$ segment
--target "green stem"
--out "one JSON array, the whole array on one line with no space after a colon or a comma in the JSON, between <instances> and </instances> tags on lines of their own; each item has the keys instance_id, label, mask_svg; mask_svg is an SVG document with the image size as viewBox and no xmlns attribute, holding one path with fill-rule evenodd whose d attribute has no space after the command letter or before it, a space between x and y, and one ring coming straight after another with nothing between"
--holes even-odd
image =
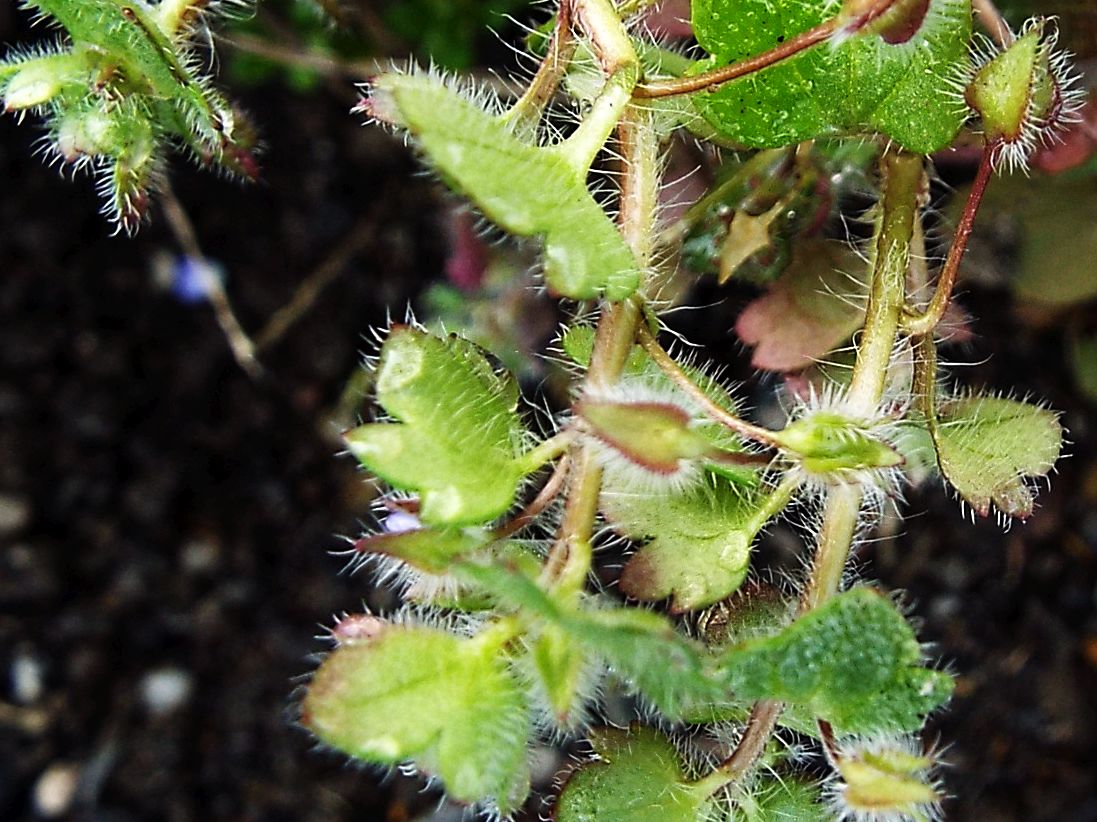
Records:
<instances>
[{"instance_id":1,"label":"green stem","mask_svg":"<svg viewBox=\"0 0 1097 822\"><path fill-rule=\"evenodd\" d=\"M883 186L869 303L849 394L849 405L852 413L870 416L883 398L892 353L898 336L899 316L904 300L905 280L918 199L923 180L923 159L901 152L886 155L882 162ZM838 592L855 536L864 494L858 486L842 484L830 488L827 493L816 556L809 581L800 603L800 615L817 608ZM747 774L762 753L777 724L783 705L771 700L761 700L754 705L743 736L733 752L714 772L694 785L710 794Z\"/></svg>"},{"instance_id":2,"label":"green stem","mask_svg":"<svg viewBox=\"0 0 1097 822\"><path fill-rule=\"evenodd\" d=\"M571 0L577 26L590 37L600 64L607 77L605 85L578 129L557 148L573 167L585 174L595 158L621 120L640 76L639 62L630 38L613 5L607 0Z\"/></svg>"},{"instance_id":3,"label":"green stem","mask_svg":"<svg viewBox=\"0 0 1097 822\"><path fill-rule=\"evenodd\" d=\"M644 106L630 106L624 113L619 126L619 150L622 157L619 228L642 269L648 267L652 250L660 165L657 137L650 125L650 114ZM590 446L580 441L573 450L573 462L563 520L543 572L543 581L567 590L579 591L585 583L592 563L592 540L602 483L602 471ZM619 379L643 322L643 298L636 295L626 300L605 305L598 325L584 390L610 385Z\"/></svg>"},{"instance_id":4,"label":"green stem","mask_svg":"<svg viewBox=\"0 0 1097 822\"><path fill-rule=\"evenodd\" d=\"M576 437L576 432L570 428L566 428L554 436L540 443L535 447L521 456L519 462L523 474L532 473L550 461L555 459L567 451Z\"/></svg>"},{"instance_id":5,"label":"green stem","mask_svg":"<svg viewBox=\"0 0 1097 822\"><path fill-rule=\"evenodd\" d=\"M864 328L857 345L857 357L847 397L847 406L851 416L872 417L883 396L905 298L905 284L918 200L924 181L923 158L903 152L886 154L881 163L884 186L881 198L879 224L873 255L873 270Z\"/></svg>"},{"instance_id":6,"label":"green stem","mask_svg":"<svg viewBox=\"0 0 1097 822\"><path fill-rule=\"evenodd\" d=\"M945 263L939 276L937 286L927 309L920 315L908 315L903 318L903 328L911 336L929 335L942 320L949 306L961 262L965 253L978 211L993 171L995 144L988 144L984 149L978 170Z\"/></svg>"},{"instance_id":7,"label":"green stem","mask_svg":"<svg viewBox=\"0 0 1097 822\"><path fill-rule=\"evenodd\" d=\"M883 184L870 294L865 326L858 345L857 358L847 398L848 411L855 416L872 417L883 398L893 351L897 340L900 314L905 298L905 281L919 198L925 176L922 157L899 152L886 155L881 162ZM863 490L855 485L837 485L828 490L814 566L801 603L801 614L814 609L838 592L855 536L863 500Z\"/></svg>"}]
</instances>

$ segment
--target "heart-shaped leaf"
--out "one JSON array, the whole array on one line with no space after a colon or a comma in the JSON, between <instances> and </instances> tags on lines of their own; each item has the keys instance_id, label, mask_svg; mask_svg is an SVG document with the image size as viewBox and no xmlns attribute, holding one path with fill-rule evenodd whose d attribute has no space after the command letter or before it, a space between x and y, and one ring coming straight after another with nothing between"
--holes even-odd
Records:
<instances>
[{"instance_id":1,"label":"heart-shaped leaf","mask_svg":"<svg viewBox=\"0 0 1097 822\"><path fill-rule=\"evenodd\" d=\"M619 585L627 595L650 602L672 596L672 610L677 612L704 607L727 596L737 589L747 574L752 542L767 521L787 503L788 495L754 484L737 483L717 475L707 473L699 484L681 491L665 490L648 493L638 490L619 476L621 470L606 470L600 508L614 529L630 539L647 541L625 566Z\"/></svg>"},{"instance_id":2,"label":"heart-shaped leaf","mask_svg":"<svg viewBox=\"0 0 1097 822\"><path fill-rule=\"evenodd\" d=\"M325 743L364 761L390 765L409 760L444 781L448 794L461 801L495 800L503 811L517 807L528 792L527 741L530 732L525 690L512 673L495 636L483 635L469 639L426 628L388 625L365 641L345 643L327 657L314 676L302 707L302 722Z\"/></svg>"},{"instance_id":3,"label":"heart-shaped leaf","mask_svg":"<svg viewBox=\"0 0 1097 822\"><path fill-rule=\"evenodd\" d=\"M1062 447L1062 428L1055 412L1029 403L1003 398L975 395L945 401L939 404L936 419L930 426L941 472L962 498L981 516L987 516L993 506L1008 517L1028 518L1034 507L1033 479L1048 474L1058 458Z\"/></svg>"},{"instance_id":4,"label":"heart-shaped leaf","mask_svg":"<svg viewBox=\"0 0 1097 822\"><path fill-rule=\"evenodd\" d=\"M584 764L570 775L558 800L555 819L560 822L698 822L707 818L706 811L709 803L704 794L687 783L679 753L667 738L653 728L635 727L628 730L608 728L592 731L589 740L597 756L595 760Z\"/></svg>"},{"instance_id":5,"label":"heart-shaped leaf","mask_svg":"<svg viewBox=\"0 0 1097 822\"><path fill-rule=\"evenodd\" d=\"M915 153L930 153L949 145L960 129L965 113L947 79L960 75L967 64L971 24L970 0L932 0L918 30L907 41L894 44L875 34L854 35L843 42L825 44L693 97L696 107L721 136L733 142L752 147L778 147L822 136L879 132ZM766 51L838 14L843 4L838 0L808 0L792 3L775 3L770 0L693 0L693 25L699 44L713 56L699 65L697 71L720 67Z\"/></svg>"},{"instance_id":6,"label":"heart-shaped leaf","mask_svg":"<svg viewBox=\"0 0 1097 822\"><path fill-rule=\"evenodd\" d=\"M584 172L575 168L560 150L521 142L505 124L437 80L427 76L386 74L373 81L373 96L365 107L380 116L408 129L431 161L453 187L467 195L488 218L513 234L544 239L545 277L550 288L565 296L583 300L603 295L609 300L621 300L632 294L639 285L639 271L633 255L609 217L588 190Z\"/></svg>"},{"instance_id":7,"label":"heart-shaped leaf","mask_svg":"<svg viewBox=\"0 0 1097 822\"><path fill-rule=\"evenodd\" d=\"M396 487L418 491L423 499L419 515L426 524L455 525L483 523L504 513L512 503L519 482L526 468L519 458L524 429L516 411L518 395L514 381L496 373L475 345L456 337L441 339L409 326L395 327L382 347L376 382L378 402L399 422L365 424L344 435L350 451L369 469Z\"/></svg>"},{"instance_id":8,"label":"heart-shaped leaf","mask_svg":"<svg viewBox=\"0 0 1097 822\"><path fill-rule=\"evenodd\" d=\"M725 680L737 697L749 699L773 699L803 705L817 717L830 722L839 733L861 733L920 730L926 714L943 703L951 692L953 682L947 674L923 667L923 652L910 626L889 600L867 588L857 588L835 597L772 637L746 641L725 651L723 665Z\"/></svg>"}]
</instances>

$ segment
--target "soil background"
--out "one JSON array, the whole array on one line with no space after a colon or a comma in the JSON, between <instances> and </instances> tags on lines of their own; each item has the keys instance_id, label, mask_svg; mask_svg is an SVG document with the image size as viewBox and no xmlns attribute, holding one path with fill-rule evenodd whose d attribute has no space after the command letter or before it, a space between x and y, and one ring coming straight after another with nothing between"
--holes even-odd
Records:
<instances>
[{"instance_id":1,"label":"soil background","mask_svg":"<svg viewBox=\"0 0 1097 822\"><path fill-rule=\"evenodd\" d=\"M431 817L437 799L403 776L386 779L320 750L293 724L295 690L325 644L315 637L335 614L380 601L365 575L342 574L341 535L357 533L367 497L361 477L340 450L329 413L360 363L369 330L417 299L444 267L443 198L398 140L349 118L350 84L339 82L299 95L273 85L238 91L267 143L262 183L244 187L175 163L172 181L207 253L229 271L228 291L246 329L258 329L333 248L364 231L339 279L263 359L269 376L255 382L236 365L208 306L182 303L156 283L152 260L177 249L159 213L135 240L109 236L87 177L66 181L32 157L37 126L0 121L0 820L36 820L42 801L74 787L62 818L108 822L219 820L402 820ZM1073 443L1032 521L1004 532L991 522L968 523L938 485L910 493L907 518L861 552L866 575L904 591L935 653L959 675L958 695L929 731L947 747L947 819L1097 821L1097 408L1077 396L1064 355L1063 326L1025 324L1005 291L971 287L965 299L975 319L964 382L1036 395L1062 411ZM727 358L736 378L752 378L747 358L728 330L739 302L730 300L714 314L700 311L682 330ZM6 3L0 11L0 41L25 37L25 24Z\"/></svg>"}]
</instances>

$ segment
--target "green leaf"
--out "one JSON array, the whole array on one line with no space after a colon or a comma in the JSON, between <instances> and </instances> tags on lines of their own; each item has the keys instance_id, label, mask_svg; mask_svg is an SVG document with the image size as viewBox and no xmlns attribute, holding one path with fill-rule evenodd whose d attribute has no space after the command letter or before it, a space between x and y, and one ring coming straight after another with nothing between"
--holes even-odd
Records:
<instances>
[{"instance_id":1,"label":"green leaf","mask_svg":"<svg viewBox=\"0 0 1097 822\"><path fill-rule=\"evenodd\" d=\"M498 638L486 634L469 640L427 628L389 625L371 639L342 645L326 658L314 676L302 708L302 722L325 743L364 761L391 765L409 760L444 781L448 794L461 801L495 800L504 811L518 806L528 792L527 743L530 732L525 688L516 680L500 650Z\"/></svg>"},{"instance_id":2,"label":"green leaf","mask_svg":"<svg viewBox=\"0 0 1097 822\"><path fill-rule=\"evenodd\" d=\"M453 562L468 556L491 541L491 533L475 528L415 528L404 531L380 533L366 536L355 543L355 550L361 553L380 554L393 557L429 574L441 574L446 572Z\"/></svg>"},{"instance_id":3,"label":"green leaf","mask_svg":"<svg viewBox=\"0 0 1097 822\"><path fill-rule=\"evenodd\" d=\"M575 169L560 151L528 144L517 139L500 120L489 115L456 92L429 77L388 74L375 79L370 106L374 113L409 129L425 153L452 186L470 198L487 217L512 234L544 238L545 277L550 289L570 298L587 299L603 295L610 300L625 300L639 285L637 262L615 226L587 189L585 173Z\"/></svg>"},{"instance_id":4,"label":"green leaf","mask_svg":"<svg viewBox=\"0 0 1097 822\"><path fill-rule=\"evenodd\" d=\"M1051 470L1061 451L1063 432L1054 411L1024 402L980 395L973 395L939 403L936 420L931 422L930 431L935 443L941 472L962 498L981 516L988 516L993 505L1005 516L1027 518L1034 509L1033 478L1044 476Z\"/></svg>"},{"instance_id":5,"label":"green leaf","mask_svg":"<svg viewBox=\"0 0 1097 822\"><path fill-rule=\"evenodd\" d=\"M581 717L581 687L589 666L588 656L566 629L557 624L548 624L543 626L539 635L532 644L531 658L557 721L564 727L568 727Z\"/></svg>"},{"instance_id":6,"label":"green leaf","mask_svg":"<svg viewBox=\"0 0 1097 822\"><path fill-rule=\"evenodd\" d=\"M837 596L772 637L747 641L726 651L722 664L726 683L740 699L772 699L805 705L818 718L830 722L838 733L863 733L919 730L926 714L946 701L953 687L949 675L923 667L923 654L911 628L888 599L867 588L857 588Z\"/></svg>"},{"instance_id":7,"label":"green leaf","mask_svg":"<svg viewBox=\"0 0 1097 822\"><path fill-rule=\"evenodd\" d=\"M678 752L667 738L653 728L635 727L628 730L607 728L592 731L590 741L599 758L585 764L571 774L559 798L555 818L559 822L699 822L706 817L707 800L701 791L692 790L686 779Z\"/></svg>"},{"instance_id":8,"label":"green leaf","mask_svg":"<svg viewBox=\"0 0 1097 822\"><path fill-rule=\"evenodd\" d=\"M756 484L748 485L707 473L699 484L681 491L665 490L646 493L631 486L611 467L606 470L600 508L614 529L632 540L648 540L626 564L619 585L628 596L651 601L672 597L671 609L677 612L703 607L726 597L738 588L748 572L751 546L756 535L788 499L774 496L779 493Z\"/></svg>"},{"instance_id":9,"label":"green leaf","mask_svg":"<svg viewBox=\"0 0 1097 822\"><path fill-rule=\"evenodd\" d=\"M669 717L678 717L693 706L719 701L724 690L708 673L706 656L697 644L678 634L671 623L662 615L635 608L597 607L598 600L581 602L561 601L543 590L526 575L500 566L466 563L457 567L462 579L490 593L505 608L513 609L527 619L557 628L568 636L583 652L585 661L595 660L608 666L610 670ZM545 684L551 694L558 686L558 680L567 675L567 668L563 667L551 674Z\"/></svg>"},{"instance_id":10,"label":"green leaf","mask_svg":"<svg viewBox=\"0 0 1097 822\"><path fill-rule=\"evenodd\" d=\"M932 0L922 26L908 41L893 45L876 35L854 36L842 43L821 45L772 66L693 97L697 109L723 138L749 147L777 147L818 137L878 131L915 153L930 153L951 144L965 117L946 78L959 75L967 63L971 24L970 0ZM692 10L693 27L700 45L713 56L696 67L698 72L723 66L772 49L780 43L835 16L841 8L839 0L809 0L793 3L776 3L771 0L694 0Z\"/></svg>"},{"instance_id":11,"label":"green leaf","mask_svg":"<svg viewBox=\"0 0 1097 822\"><path fill-rule=\"evenodd\" d=\"M834 819L834 815L821 803L818 786L794 777L783 776L759 780L756 785L752 786L749 793L736 798L736 812L732 818L734 822L823 822Z\"/></svg>"},{"instance_id":12,"label":"green leaf","mask_svg":"<svg viewBox=\"0 0 1097 822\"><path fill-rule=\"evenodd\" d=\"M378 401L399 422L362 425L344 435L350 450L366 467L396 487L418 491L422 498L420 517L425 523L443 525L478 524L498 517L510 507L525 467L519 458L524 429L517 414L517 387L509 377L497 375L475 345L456 337L441 339L408 326L395 327L382 347L376 382Z\"/></svg>"}]
</instances>

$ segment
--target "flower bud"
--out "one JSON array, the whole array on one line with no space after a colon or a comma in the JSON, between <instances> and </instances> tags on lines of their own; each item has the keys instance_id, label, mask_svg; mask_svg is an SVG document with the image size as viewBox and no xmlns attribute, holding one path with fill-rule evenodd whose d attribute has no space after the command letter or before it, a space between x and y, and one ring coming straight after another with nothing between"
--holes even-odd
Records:
<instances>
[{"instance_id":1,"label":"flower bud","mask_svg":"<svg viewBox=\"0 0 1097 822\"><path fill-rule=\"evenodd\" d=\"M1055 51L1057 32L1050 30L1044 18L1035 18L1001 53L980 55L976 57L982 63L965 90L965 101L980 115L988 144L993 152L996 166L1006 165L1011 168L1024 168L1037 147L1062 140L1060 134L1069 124L1077 121L1083 95L1073 87L1076 78L1068 70L1067 54Z\"/></svg>"}]
</instances>

